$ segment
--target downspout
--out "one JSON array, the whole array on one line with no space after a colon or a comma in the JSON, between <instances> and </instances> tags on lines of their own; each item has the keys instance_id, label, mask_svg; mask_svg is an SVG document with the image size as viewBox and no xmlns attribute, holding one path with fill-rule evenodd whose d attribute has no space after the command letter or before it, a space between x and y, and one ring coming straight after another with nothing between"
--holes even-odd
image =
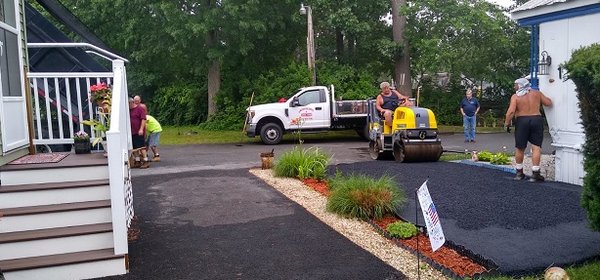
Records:
<instances>
[{"instance_id":1,"label":"downspout","mask_svg":"<svg viewBox=\"0 0 600 280\"><path fill-rule=\"evenodd\" d=\"M534 89L539 90L539 85L538 72L537 65L538 67L539 39L539 24L532 24L531 27L531 53L530 72L531 78L530 76L531 87Z\"/></svg>"}]
</instances>

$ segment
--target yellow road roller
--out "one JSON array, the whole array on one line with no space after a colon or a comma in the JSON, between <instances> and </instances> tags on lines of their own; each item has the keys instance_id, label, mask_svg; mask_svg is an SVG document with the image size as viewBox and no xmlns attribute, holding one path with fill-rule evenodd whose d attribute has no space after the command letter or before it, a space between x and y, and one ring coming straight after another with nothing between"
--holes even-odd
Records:
<instances>
[{"instance_id":1,"label":"yellow road roller","mask_svg":"<svg viewBox=\"0 0 600 280\"><path fill-rule=\"evenodd\" d=\"M399 162L431 162L438 161L443 151L441 141L438 136L437 122L434 114L430 109L419 107L414 107L400 106L395 109L391 126L386 126L375 105L376 100L369 100L368 105L369 141L369 153L372 158L378 160L392 157Z\"/></svg>"}]
</instances>

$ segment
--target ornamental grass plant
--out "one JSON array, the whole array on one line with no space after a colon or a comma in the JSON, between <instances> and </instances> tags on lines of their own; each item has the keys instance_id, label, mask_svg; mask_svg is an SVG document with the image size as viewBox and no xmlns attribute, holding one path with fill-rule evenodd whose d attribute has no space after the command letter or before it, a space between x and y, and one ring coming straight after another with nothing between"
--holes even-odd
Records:
<instances>
[{"instance_id":1,"label":"ornamental grass plant","mask_svg":"<svg viewBox=\"0 0 600 280\"><path fill-rule=\"evenodd\" d=\"M352 174L348 176L344 176L337 172L336 177L329 179L329 184L331 192L327 202L327 210L343 216L364 219L373 219L380 218L387 214L394 214L396 207L402 207L406 202L406 197L404 193L393 179L392 177L385 175L378 179L376 179L363 175Z\"/></svg>"},{"instance_id":2,"label":"ornamental grass plant","mask_svg":"<svg viewBox=\"0 0 600 280\"><path fill-rule=\"evenodd\" d=\"M310 178L319 179L325 179L326 169L330 159L330 156L318 148L313 147L313 148L304 149L300 146L296 146L293 150L288 151L281 155L279 159L275 163L273 170L276 177L290 177L302 179Z\"/></svg>"}]
</instances>

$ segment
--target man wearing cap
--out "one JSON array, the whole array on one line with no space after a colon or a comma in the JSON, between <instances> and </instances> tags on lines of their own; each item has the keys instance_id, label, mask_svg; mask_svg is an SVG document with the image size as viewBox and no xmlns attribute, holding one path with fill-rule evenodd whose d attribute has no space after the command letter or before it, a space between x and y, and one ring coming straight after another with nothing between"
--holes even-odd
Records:
<instances>
[{"instance_id":1,"label":"man wearing cap","mask_svg":"<svg viewBox=\"0 0 600 280\"><path fill-rule=\"evenodd\" d=\"M521 78L514 81L514 88L516 93L511 96L510 104L507 110L504 124L507 132L510 132L510 123L513 117L516 117L515 126L515 157L517 174L514 180L522 180L526 178L523 172L523 166L524 152L529 141L532 145L532 175L530 179L531 182L539 182L544 181L544 177L540 173L541 147L543 141L544 125L544 120L540 113L541 105L548 106L552 106L552 100L544 95L541 91L532 89L528 79Z\"/></svg>"}]
</instances>

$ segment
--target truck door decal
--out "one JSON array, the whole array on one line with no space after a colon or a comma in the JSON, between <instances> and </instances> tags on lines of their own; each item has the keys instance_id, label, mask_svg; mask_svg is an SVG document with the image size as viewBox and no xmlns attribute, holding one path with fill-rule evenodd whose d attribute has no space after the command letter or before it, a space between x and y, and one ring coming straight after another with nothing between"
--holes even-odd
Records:
<instances>
[{"instance_id":1,"label":"truck door decal","mask_svg":"<svg viewBox=\"0 0 600 280\"><path fill-rule=\"evenodd\" d=\"M299 112L301 118L307 120L311 120L313 119L314 109L312 108L306 107L308 108L302 108Z\"/></svg>"}]
</instances>

